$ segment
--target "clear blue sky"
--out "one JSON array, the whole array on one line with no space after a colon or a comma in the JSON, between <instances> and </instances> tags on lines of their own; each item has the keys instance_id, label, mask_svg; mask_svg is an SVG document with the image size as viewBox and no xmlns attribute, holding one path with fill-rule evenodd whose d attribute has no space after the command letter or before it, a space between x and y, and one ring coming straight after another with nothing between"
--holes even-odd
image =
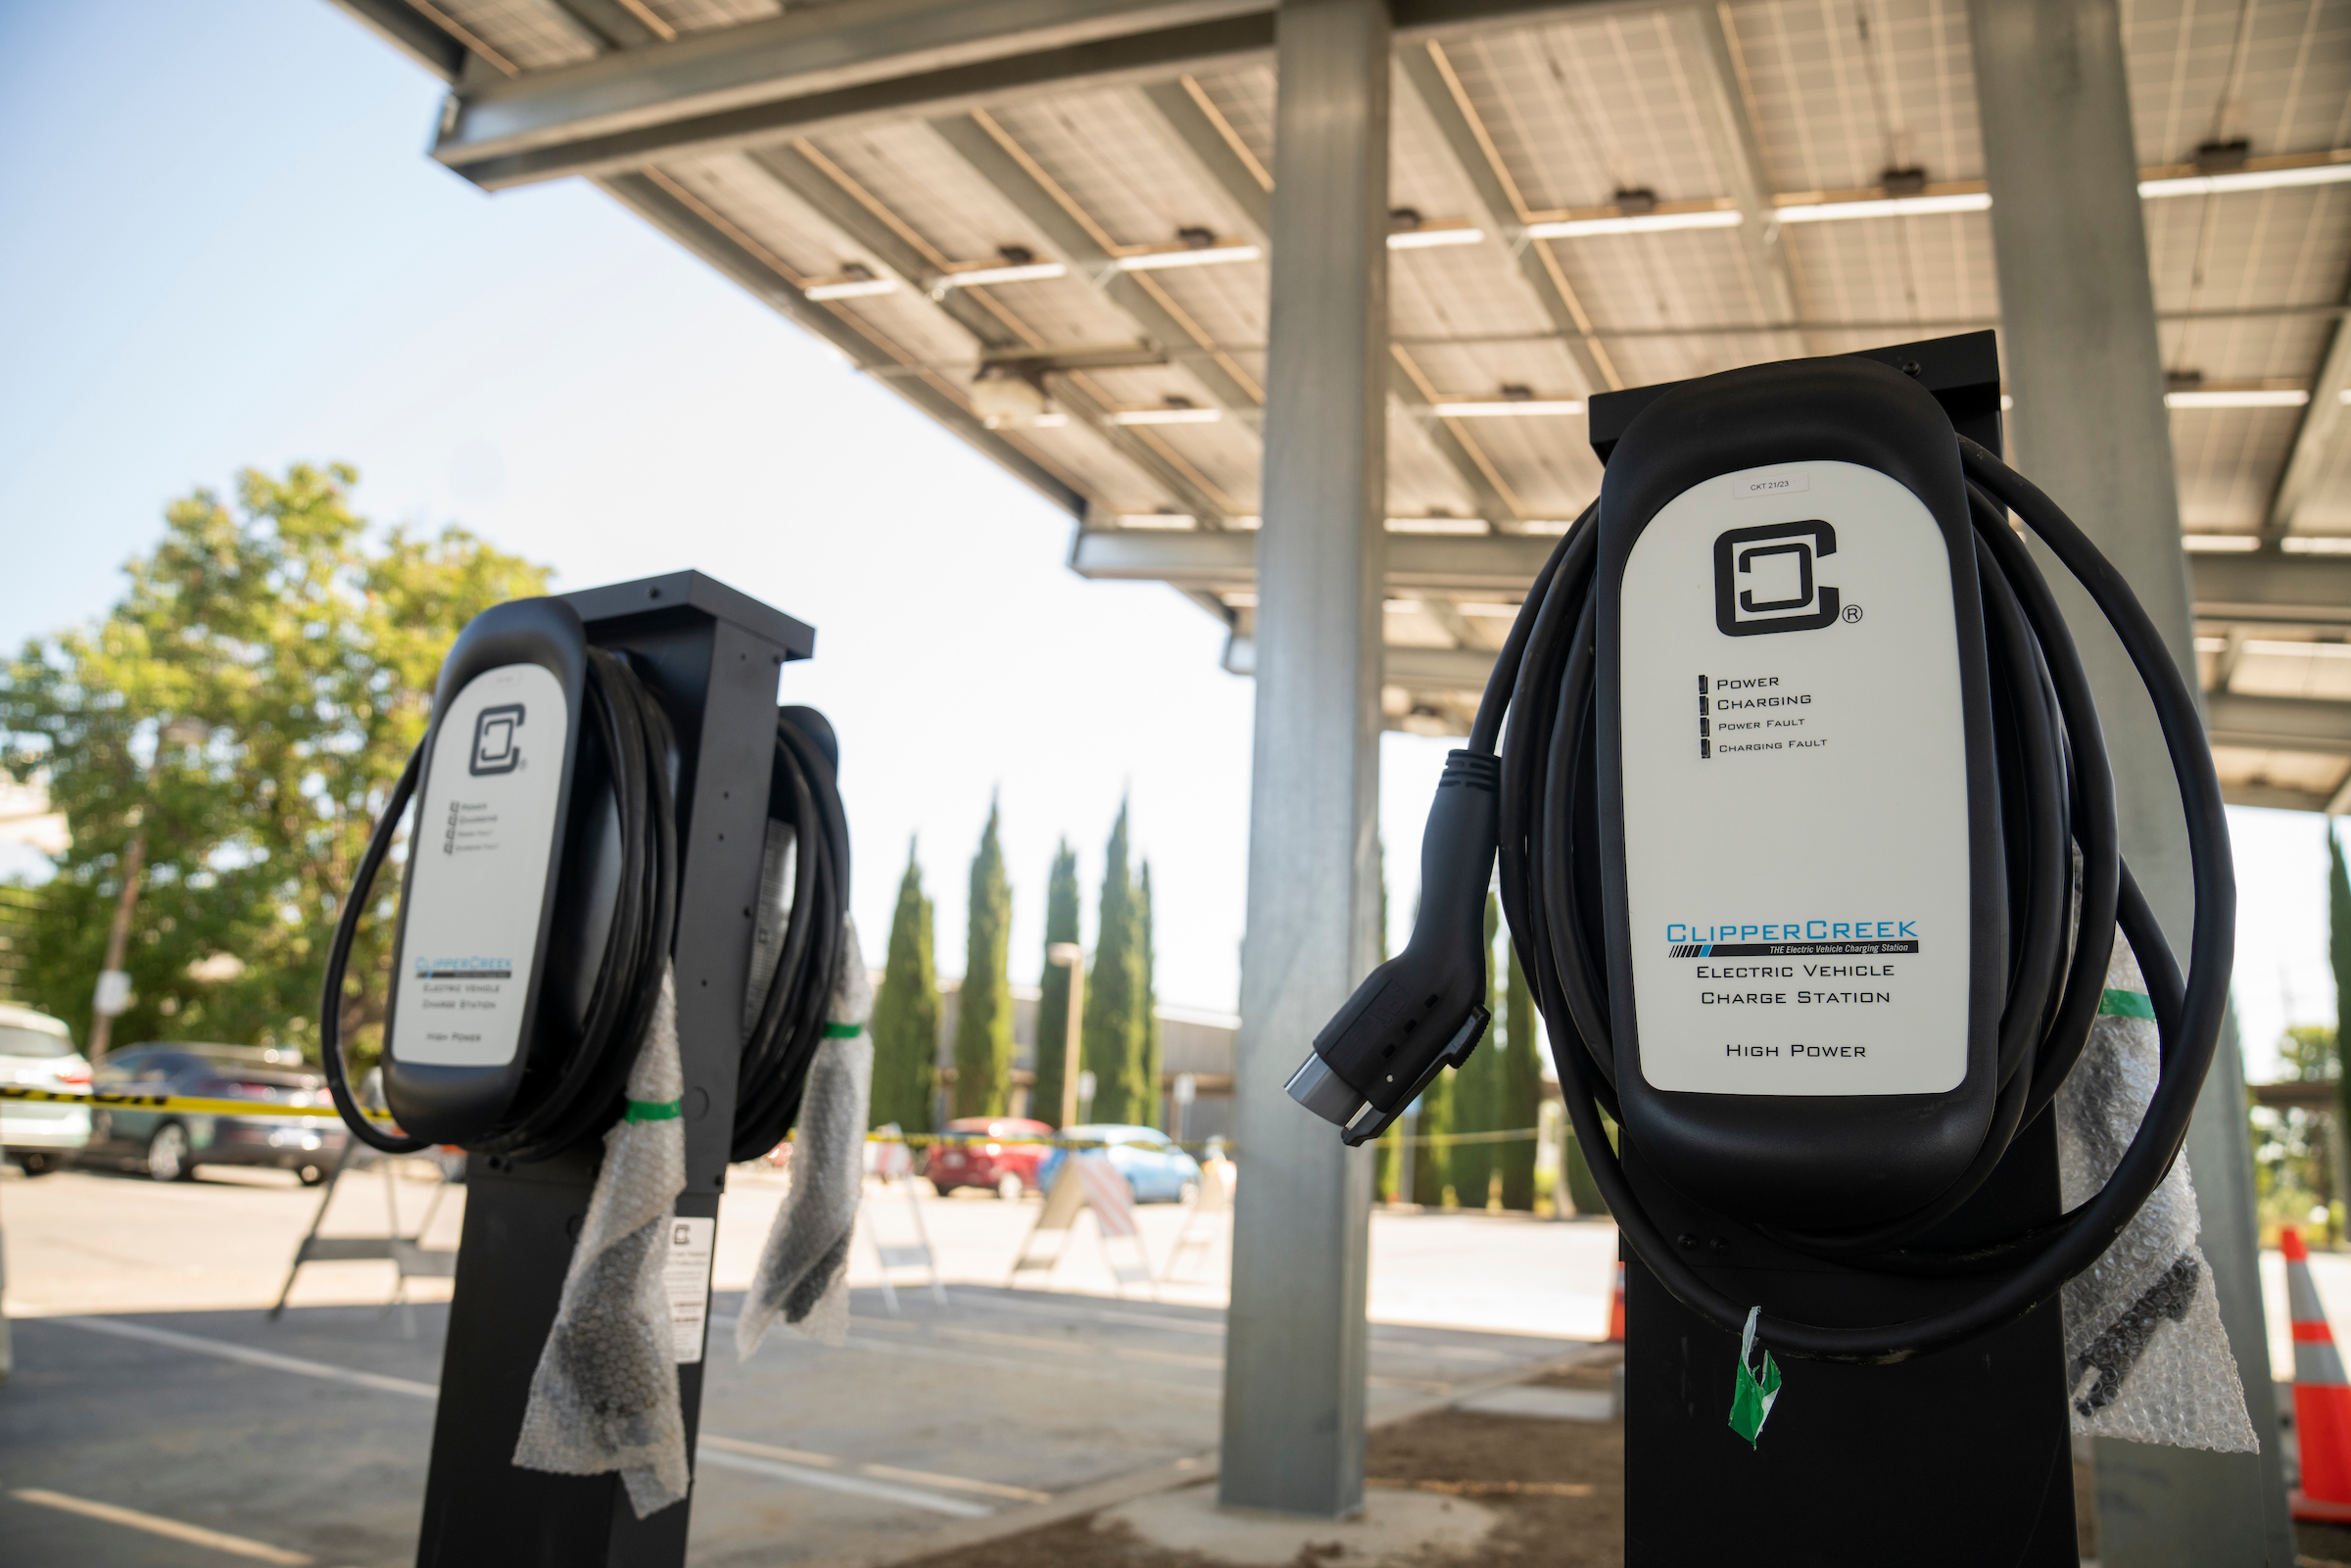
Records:
<instances>
[{"instance_id":1,"label":"clear blue sky","mask_svg":"<svg viewBox=\"0 0 2351 1568\"><path fill-rule=\"evenodd\" d=\"M152 546L167 499L298 459L354 461L369 516L430 527L456 521L553 568L565 588L696 566L819 626L818 659L789 673L787 696L826 708L842 734L844 789L858 847L856 907L876 962L909 835L920 833L945 973L960 972L966 870L992 791L1000 789L1015 891L1014 978L1035 978L1045 872L1058 834L1079 844L1090 912L1104 836L1126 789L1158 884L1162 996L1201 1007L1233 1005L1243 907L1251 689L1217 669L1221 630L1164 587L1082 584L1063 568L1070 519L589 187L573 182L486 197L423 157L441 87L323 0L80 0L72 6L0 5L0 647L103 613L125 559ZM2331 1021L2319 820L2235 812L2244 895L2237 994L2257 1076L2288 1018ZM1381 800L1399 936L1413 907L1420 822L1445 743L1389 736Z\"/></svg>"}]
</instances>

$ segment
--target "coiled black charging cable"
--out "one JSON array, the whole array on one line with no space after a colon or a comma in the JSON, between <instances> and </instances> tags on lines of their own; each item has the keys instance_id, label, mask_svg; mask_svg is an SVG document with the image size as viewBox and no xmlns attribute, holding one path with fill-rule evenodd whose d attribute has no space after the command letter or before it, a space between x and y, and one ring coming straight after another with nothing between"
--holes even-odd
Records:
<instances>
[{"instance_id":1,"label":"coiled black charging cable","mask_svg":"<svg viewBox=\"0 0 2351 1568\"><path fill-rule=\"evenodd\" d=\"M775 770L784 794L782 820L793 827L795 846L792 898L776 971L744 1048L740 1073L731 1158L740 1163L773 1150L794 1123L810 1064L826 1032L835 974L842 952L850 864L848 833L837 782L832 732L821 716L806 708L786 708L778 716Z\"/></svg>"},{"instance_id":2,"label":"coiled black charging cable","mask_svg":"<svg viewBox=\"0 0 2351 1568\"><path fill-rule=\"evenodd\" d=\"M538 1028L520 1084L499 1125L467 1144L477 1152L524 1162L548 1157L601 1129L621 1112L627 1076L658 997L662 966L671 951L677 902L678 847L671 771L675 746L672 726L657 697L621 656L594 646L588 649L587 723L576 780L600 771L610 784L609 813L619 837L619 875L609 925L588 1003L575 1033L558 1025ZM385 1131L363 1117L350 1088L342 1051L340 1015L351 948L374 883L417 786L425 749L421 742L393 788L341 911L328 953L320 1019L322 1068L334 1102L354 1135L386 1154L413 1154L432 1146L429 1140Z\"/></svg>"},{"instance_id":3,"label":"coiled black charging cable","mask_svg":"<svg viewBox=\"0 0 2351 1568\"><path fill-rule=\"evenodd\" d=\"M1961 438L1989 648L2011 932L1994 1114L1977 1156L1950 1188L1913 1213L1852 1232L1754 1228L1795 1252L1867 1272L1984 1276L1986 1292L1960 1307L1910 1321L1847 1330L1762 1315L1757 1340L1790 1359L1897 1362L1975 1338L2030 1312L2107 1250L2171 1168L2184 1137L2222 1024L2233 947L2234 892L2224 808L2194 697L2153 625L2120 576L2057 505L1985 448ZM1601 897L1595 726L1597 501L1559 543L1520 608L1448 784L1499 767L1500 894L1513 942L1545 1018L1570 1117L1595 1178L1630 1247L1682 1306L1735 1336L1751 1305L1732 1300L1692 1269L1637 1198L1599 1118L1618 1115ZM1980 1190L2022 1130L2045 1112L2082 1052L2098 1010L2118 922L2144 972L2160 1039L2161 1077L2135 1139L2099 1193L2072 1211L2023 1233L1954 1251L1921 1241ZM2183 807L2193 869L2195 915L2184 983L2154 917L2121 858L2112 772L2086 674L2048 586L2004 515L2012 509L2087 590L2128 651L2157 714ZM1448 809L1443 788L1429 828L1459 839L1424 847L1424 866L1490 865L1474 813ZM1473 939L1439 931L1427 941L1427 978L1398 987L1437 1009ZM1360 1103L1310 1057L1291 1093L1337 1120ZM1368 981L1316 1048L1357 1027ZM1378 1124L1366 1116L1346 1136L1358 1142Z\"/></svg>"},{"instance_id":4,"label":"coiled black charging cable","mask_svg":"<svg viewBox=\"0 0 2351 1568\"><path fill-rule=\"evenodd\" d=\"M675 934L679 863L672 771L676 765L674 730L656 694L620 654L589 648L587 724L575 786L592 817L573 831L617 840L618 870L609 919L583 1016L575 1026L542 1018L523 1078L501 1123L466 1147L520 1162L543 1159L601 1131L623 1109L626 1081L651 1016ZM813 709L788 708L777 715L774 779L783 799L769 807L795 830L793 891L775 969L758 1014L748 1026L739 1075L731 1159L747 1160L772 1149L793 1124L811 1060L828 1027L826 1014L844 938L850 850L829 726ZM320 1019L322 1065L334 1102L354 1135L386 1154L413 1154L432 1146L429 1140L388 1131L363 1116L349 1085L341 1039L341 1005L351 949L373 886L417 788L424 751L420 743L392 790L342 908L328 954Z\"/></svg>"}]
</instances>

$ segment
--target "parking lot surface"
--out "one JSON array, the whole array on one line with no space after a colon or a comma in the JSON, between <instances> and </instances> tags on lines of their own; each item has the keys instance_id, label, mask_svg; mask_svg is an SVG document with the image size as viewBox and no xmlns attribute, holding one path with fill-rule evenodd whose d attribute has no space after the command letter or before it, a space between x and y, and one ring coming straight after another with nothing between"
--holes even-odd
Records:
<instances>
[{"instance_id":1,"label":"parking lot surface","mask_svg":"<svg viewBox=\"0 0 2351 1568\"><path fill-rule=\"evenodd\" d=\"M319 1198L262 1172L168 1186L121 1176L72 1172L0 1187L17 1371L0 1397L0 1534L11 1568L260 1561L374 1568L412 1561L445 1322L446 1282L409 1281L410 1308L388 1310L390 1264L345 1261L306 1266L282 1320L264 1317ZM917 1554L943 1530L1025 1516L1129 1479L1202 1468L1214 1457L1222 1373L1226 1240L1220 1228L1181 1253L1174 1281L1121 1294L1086 1220L1052 1274L1009 1289L1010 1263L1041 1206L874 1186L854 1258L850 1342L838 1350L776 1334L747 1365L734 1361L731 1319L784 1188L779 1177L747 1170L734 1177L722 1218L693 1533L693 1561L709 1565L877 1562ZM1615 1238L1608 1227L1491 1216L1380 1214L1374 1224L1370 1398L1374 1416L1421 1407L1555 1363L1604 1323ZM439 1196L426 1245L454 1246L463 1196L411 1170L388 1183L381 1170L347 1175L333 1199L326 1233L382 1236L393 1212L410 1233ZM916 1234L917 1212L942 1266L943 1305L922 1270L894 1269L895 1312L885 1297L874 1240L898 1247ZM1166 1263L1187 1217L1173 1206L1149 1206L1141 1213L1153 1264Z\"/></svg>"}]
</instances>

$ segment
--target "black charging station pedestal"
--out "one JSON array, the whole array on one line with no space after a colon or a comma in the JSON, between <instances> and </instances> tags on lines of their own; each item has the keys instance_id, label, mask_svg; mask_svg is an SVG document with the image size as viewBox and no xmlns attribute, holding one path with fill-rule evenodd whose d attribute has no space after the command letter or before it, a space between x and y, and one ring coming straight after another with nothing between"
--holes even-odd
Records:
<instances>
[{"instance_id":1,"label":"black charging station pedestal","mask_svg":"<svg viewBox=\"0 0 2351 1568\"><path fill-rule=\"evenodd\" d=\"M2079 1561L2061 1318L2055 1299L1978 1342L1893 1366L1790 1361L1769 1423L1752 1449L1727 1425L1741 1343L1680 1305L1628 1249L1626 1353L1626 1568L1676 1568L1700 1562L1737 1562L1752 1568L1826 1568L1897 1561L1920 1568L2072 1567ZM1625 1175L1662 1232L1682 1247L1692 1267L1726 1296L1803 1322L1851 1327L1920 1318L1978 1297L1982 1279L1906 1278L1848 1270L1797 1254L1682 1197L1648 1168L1630 1138L1622 1150ZM2058 1216L2060 1202L2053 1117L2044 1115L2020 1134L1983 1191L1921 1244L1940 1249L2014 1234ZM1994 334L1987 331L1862 352L1912 376L1939 400L1960 434L2001 451L1999 371ZM1590 404L1591 442L1604 462L1631 419L1671 384L1596 396Z\"/></svg>"},{"instance_id":2,"label":"black charging station pedestal","mask_svg":"<svg viewBox=\"0 0 2351 1568\"><path fill-rule=\"evenodd\" d=\"M679 744L676 803L680 868L675 943L678 1031L683 1064L687 1184L674 1209L680 1218L715 1222L728 1161L774 754L780 667L813 653L813 629L695 571L560 594L582 618L592 645L629 652L666 704ZM616 1475L573 1477L517 1468L512 1461L532 1382L600 1165L600 1142L592 1140L546 1161L522 1164L469 1156L466 1210L447 1339L417 1560L420 1567L678 1568L685 1560L691 1497L639 1521ZM678 1366L690 1456L698 1423L702 1361Z\"/></svg>"}]
</instances>

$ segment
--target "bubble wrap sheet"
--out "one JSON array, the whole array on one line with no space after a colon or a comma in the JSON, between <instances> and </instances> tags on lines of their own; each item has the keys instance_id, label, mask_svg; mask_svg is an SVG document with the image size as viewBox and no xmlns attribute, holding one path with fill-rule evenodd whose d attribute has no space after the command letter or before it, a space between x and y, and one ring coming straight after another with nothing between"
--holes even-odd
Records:
<instances>
[{"instance_id":1,"label":"bubble wrap sheet","mask_svg":"<svg viewBox=\"0 0 2351 1568\"><path fill-rule=\"evenodd\" d=\"M675 1114L684 1090L676 1022L674 972L665 968L658 1003L626 1087L633 1111L606 1133L602 1163L562 1289L559 1309L535 1373L513 1462L518 1466L563 1474L621 1473L635 1513L642 1519L683 1498L691 1486L671 1314L663 1280L667 1222L686 1182L684 1121ZM654 1110L651 1118L640 1117L638 1106Z\"/></svg>"},{"instance_id":2,"label":"bubble wrap sheet","mask_svg":"<svg viewBox=\"0 0 2351 1568\"><path fill-rule=\"evenodd\" d=\"M2199 1218L2184 1153L2114 1244L2094 1264L2064 1286L2061 1299L2074 1433L2226 1452L2259 1450L2219 1312L2214 1283L2197 1243ZM2088 1200L2104 1185L2137 1130L2160 1074L2157 1029L2153 1020L2100 1012L2087 1046L2055 1100L2062 1197L2068 1210ZM2110 996L2143 997L2146 984L2127 941L2118 932L2105 985Z\"/></svg>"},{"instance_id":3,"label":"bubble wrap sheet","mask_svg":"<svg viewBox=\"0 0 2351 1568\"><path fill-rule=\"evenodd\" d=\"M768 1238L736 1330L738 1359L749 1359L776 1318L809 1339L835 1347L845 1343L848 1325L847 1262L862 1187L874 1047L866 1026L872 1011L872 990L854 921L844 916L844 937L828 1015L828 1031L811 1066L793 1136L790 1191Z\"/></svg>"}]
</instances>

